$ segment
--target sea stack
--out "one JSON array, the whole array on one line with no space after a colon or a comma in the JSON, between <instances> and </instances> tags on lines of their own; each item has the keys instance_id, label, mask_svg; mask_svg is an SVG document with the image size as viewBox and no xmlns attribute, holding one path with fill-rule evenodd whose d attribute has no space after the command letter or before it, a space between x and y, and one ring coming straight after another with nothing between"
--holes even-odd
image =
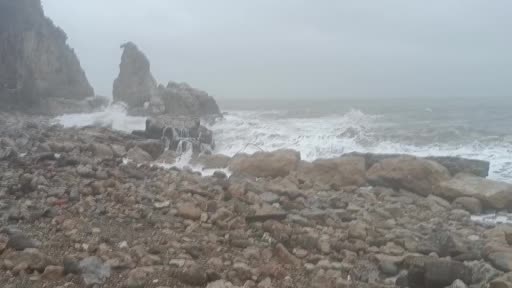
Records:
<instances>
[{"instance_id":1,"label":"sea stack","mask_svg":"<svg viewBox=\"0 0 512 288\"><path fill-rule=\"evenodd\" d=\"M153 76L150 69L150 62L143 52L131 41L122 45L123 53L121 60L119 77L114 81L113 90L113 95L114 101L125 103L128 107L131 114L150 116L164 115L169 116L200 117L214 116L222 114L214 98L203 91L196 89L185 83L168 82L168 86L158 85Z\"/></svg>"}]
</instances>

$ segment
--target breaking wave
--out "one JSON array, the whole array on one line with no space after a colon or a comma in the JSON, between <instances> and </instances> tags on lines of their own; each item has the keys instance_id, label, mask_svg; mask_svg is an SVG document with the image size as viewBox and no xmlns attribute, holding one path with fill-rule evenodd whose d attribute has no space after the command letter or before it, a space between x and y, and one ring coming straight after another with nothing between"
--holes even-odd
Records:
<instances>
[{"instance_id":1,"label":"breaking wave","mask_svg":"<svg viewBox=\"0 0 512 288\"><path fill-rule=\"evenodd\" d=\"M310 161L315 159L336 157L344 153L357 152L388 153L403 153L421 156L457 156L490 161L491 169L489 178L512 182L512 144L511 137L490 137L454 123L424 123L388 117L384 115L369 115L355 108L345 113L311 117L287 111L233 111L226 113L223 119L208 127L213 130L216 144L215 153L232 156L240 152L251 153L258 151L271 151L285 148L300 151L303 159ZM124 105L115 104L100 112L85 114L68 114L55 118L54 121L66 127L97 125L127 132L145 129L145 117L127 116ZM187 166L189 156L184 155L172 166L183 167ZM197 171L201 167L192 167Z\"/></svg>"}]
</instances>

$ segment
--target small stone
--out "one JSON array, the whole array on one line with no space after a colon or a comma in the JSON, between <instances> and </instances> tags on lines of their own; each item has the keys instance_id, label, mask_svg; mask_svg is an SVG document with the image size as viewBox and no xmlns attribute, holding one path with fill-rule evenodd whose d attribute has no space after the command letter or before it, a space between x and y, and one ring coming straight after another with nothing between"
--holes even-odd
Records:
<instances>
[{"instance_id":1,"label":"small stone","mask_svg":"<svg viewBox=\"0 0 512 288\"><path fill-rule=\"evenodd\" d=\"M126 287L129 288L144 288L146 283L147 281L148 283L148 277L153 271L153 269L147 267L144 267L140 268L136 268L132 270L128 273L128 278L126 281Z\"/></svg>"},{"instance_id":2,"label":"small stone","mask_svg":"<svg viewBox=\"0 0 512 288\"><path fill-rule=\"evenodd\" d=\"M237 278L243 281L249 280L252 278L252 274L251 269L247 264L243 263L236 263L233 265L233 269L237 272Z\"/></svg>"},{"instance_id":3,"label":"small stone","mask_svg":"<svg viewBox=\"0 0 512 288\"><path fill-rule=\"evenodd\" d=\"M170 201L166 201L162 202L155 202L154 205L155 208L160 209L165 208L170 206Z\"/></svg>"},{"instance_id":4,"label":"small stone","mask_svg":"<svg viewBox=\"0 0 512 288\"><path fill-rule=\"evenodd\" d=\"M102 261L98 257L92 256L94 257L89 257L84 259L80 261L79 266L81 273L83 279L86 285L103 284L110 276L111 271L109 265L104 265Z\"/></svg>"},{"instance_id":5,"label":"small stone","mask_svg":"<svg viewBox=\"0 0 512 288\"><path fill-rule=\"evenodd\" d=\"M169 265L172 267L180 268L184 266L186 262L184 259L173 259L169 261Z\"/></svg>"},{"instance_id":6,"label":"small stone","mask_svg":"<svg viewBox=\"0 0 512 288\"><path fill-rule=\"evenodd\" d=\"M180 216L183 218L191 220L200 220L202 213L201 209L192 204L183 204L185 205L181 205L178 209L178 216Z\"/></svg>"},{"instance_id":7,"label":"small stone","mask_svg":"<svg viewBox=\"0 0 512 288\"><path fill-rule=\"evenodd\" d=\"M279 196L274 193L270 192L265 192L260 195L261 200L270 204L276 203L279 202L280 198Z\"/></svg>"},{"instance_id":8,"label":"small stone","mask_svg":"<svg viewBox=\"0 0 512 288\"><path fill-rule=\"evenodd\" d=\"M193 263L183 269L178 275L178 278L182 283L194 286L202 286L206 284L208 280L207 278L206 269L203 267L195 263Z\"/></svg>"},{"instance_id":9,"label":"small stone","mask_svg":"<svg viewBox=\"0 0 512 288\"><path fill-rule=\"evenodd\" d=\"M79 263L75 258L69 256L65 256L63 262L64 273L67 274L73 274L77 275L81 273Z\"/></svg>"},{"instance_id":10,"label":"small stone","mask_svg":"<svg viewBox=\"0 0 512 288\"><path fill-rule=\"evenodd\" d=\"M64 277L64 267L60 266L47 266L44 271L42 275L42 278L49 280L55 280L53 281L59 280Z\"/></svg>"},{"instance_id":11,"label":"small stone","mask_svg":"<svg viewBox=\"0 0 512 288\"><path fill-rule=\"evenodd\" d=\"M352 238L363 240L363 241L366 240L367 234L367 225L361 222L357 221L353 222L352 222L349 227L348 232L349 237Z\"/></svg>"},{"instance_id":12,"label":"small stone","mask_svg":"<svg viewBox=\"0 0 512 288\"><path fill-rule=\"evenodd\" d=\"M293 255L280 243L278 244L277 244L275 249L274 252L278 258L282 261L287 264L291 264L296 266L300 266L301 265L301 261Z\"/></svg>"},{"instance_id":13,"label":"small stone","mask_svg":"<svg viewBox=\"0 0 512 288\"><path fill-rule=\"evenodd\" d=\"M32 239L27 235L21 232L15 232L9 235L9 239L7 243L7 248L13 249L15 250L22 251L28 248L37 248L41 246L41 242Z\"/></svg>"}]
</instances>

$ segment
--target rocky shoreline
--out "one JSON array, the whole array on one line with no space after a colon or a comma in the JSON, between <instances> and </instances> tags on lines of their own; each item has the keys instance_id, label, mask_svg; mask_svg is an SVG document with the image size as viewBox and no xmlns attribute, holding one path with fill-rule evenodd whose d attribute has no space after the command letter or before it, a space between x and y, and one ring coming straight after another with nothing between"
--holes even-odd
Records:
<instances>
[{"instance_id":1,"label":"rocky shoreline","mask_svg":"<svg viewBox=\"0 0 512 288\"><path fill-rule=\"evenodd\" d=\"M355 154L309 162L301 161L299 152L285 150L230 157L204 154L193 160L210 169L227 168L232 172L230 176L220 171L204 176L189 169L165 169L151 163L166 156L159 145L164 139L149 139L100 127L64 128L41 117L0 114L0 278L5 287L156 287L433 287L510 287L512 266L512 229L507 225L482 225L471 220L471 215L488 210L506 211L512 207L512 185L484 179L488 163L456 158L424 159L410 156Z\"/></svg>"}]
</instances>

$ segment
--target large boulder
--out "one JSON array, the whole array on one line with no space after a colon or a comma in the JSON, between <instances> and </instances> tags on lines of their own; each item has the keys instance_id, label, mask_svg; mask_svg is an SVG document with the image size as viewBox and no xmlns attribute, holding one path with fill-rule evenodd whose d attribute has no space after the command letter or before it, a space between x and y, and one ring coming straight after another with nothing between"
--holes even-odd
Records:
<instances>
[{"instance_id":1,"label":"large boulder","mask_svg":"<svg viewBox=\"0 0 512 288\"><path fill-rule=\"evenodd\" d=\"M486 179L466 174L458 174L454 178L446 180L440 183L440 188L437 192L438 195L444 198L452 200L461 197L472 197L481 200L485 207L496 209L512 208L512 184Z\"/></svg>"},{"instance_id":2,"label":"large boulder","mask_svg":"<svg viewBox=\"0 0 512 288\"><path fill-rule=\"evenodd\" d=\"M257 152L252 155L241 154L234 156L228 168L236 174L239 174L256 177L267 177L271 178L284 177L290 174L290 172L296 169L300 161L300 153L296 151L284 149L285 150L279 150L272 152Z\"/></svg>"},{"instance_id":3,"label":"large boulder","mask_svg":"<svg viewBox=\"0 0 512 288\"><path fill-rule=\"evenodd\" d=\"M297 176L304 181L314 184L319 184L337 188L345 186L362 186L366 181L366 175L365 160L363 157L355 156L342 156L342 157L330 159L322 159L316 160L311 163L307 162L301 162L297 170Z\"/></svg>"},{"instance_id":4,"label":"large boulder","mask_svg":"<svg viewBox=\"0 0 512 288\"><path fill-rule=\"evenodd\" d=\"M177 83L170 81L166 88L160 88L159 93L160 97L165 108L165 113L173 115L185 115L199 117L209 115L220 115L220 110L215 100L209 95L206 92L193 88L186 83Z\"/></svg>"},{"instance_id":5,"label":"large boulder","mask_svg":"<svg viewBox=\"0 0 512 288\"><path fill-rule=\"evenodd\" d=\"M462 173L470 174L481 177L487 177L489 173L490 166L490 162L481 160L469 159L457 157L449 157L427 157L426 159L434 161L444 166L449 170L452 175L456 175Z\"/></svg>"},{"instance_id":6,"label":"large boulder","mask_svg":"<svg viewBox=\"0 0 512 288\"><path fill-rule=\"evenodd\" d=\"M428 196L438 189L439 184L443 181L450 179L450 172L444 167L436 162L420 158L409 156L402 156L398 157L385 159L372 166L367 172L368 182L373 185L378 185L396 189L405 189L423 196Z\"/></svg>"},{"instance_id":7,"label":"large boulder","mask_svg":"<svg viewBox=\"0 0 512 288\"><path fill-rule=\"evenodd\" d=\"M131 108L142 107L156 95L157 88L157 84L150 70L150 63L146 56L142 53L134 43L128 42L120 47L124 49L121 60L119 76L115 79L113 87L113 97L114 101L118 101L126 103Z\"/></svg>"},{"instance_id":8,"label":"large boulder","mask_svg":"<svg viewBox=\"0 0 512 288\"><path fill-rule=\"evenodd\" d=\"M201 125L200 118L182 117L174 117L165 115L146 119L146 127L144 131L133 131L132 134L146 138L162 141L162 150L158 149L153 149L156 153L150 152L151 155L159 154L167 150L175 151L179 154L191 150L196 154L203 153L210 154L215 146L212 131ZM156 141L149 141L150 144Z\"/></svg>"},{"instance_id":9,"label":"large boulder","mask_svg":"<svg viewBox=\"0 0 512 288\"><path fill-rule=\"evenodd\" d=\"M14 1L0 0L0 104L0 109L9 111L18 110L37 113L52 114L62 113L61 108L74 108L77 103L86 105L86 99L94 96L94 92L86 77L74 52L66 43L67 37L64 31L54 25L52 21L45 16L40 0L20 0Z\"/></svg>"},{"instance_id":10,"label":"large boulder","mask_svg":"<svg viewBox=\"0 0 512 288\"><path fill-rule=\"evenodd\" d=\"M429 157L425 157L424 159L431 160L440 164L447 168L451 175L455 175L460 173L464 173L471 174L482 177L487 177L489 173L490 166L490 162L487 161L470 159L458 157L446 156L433 156ZM354 152L345 155L357 156L364 157L366 162L367 169L371 168L374 165L383 160L388 159L397 158L403 156L409 156L411 155L399 154L384 154L364 153Z\"/></svg>"}]
</instances>

